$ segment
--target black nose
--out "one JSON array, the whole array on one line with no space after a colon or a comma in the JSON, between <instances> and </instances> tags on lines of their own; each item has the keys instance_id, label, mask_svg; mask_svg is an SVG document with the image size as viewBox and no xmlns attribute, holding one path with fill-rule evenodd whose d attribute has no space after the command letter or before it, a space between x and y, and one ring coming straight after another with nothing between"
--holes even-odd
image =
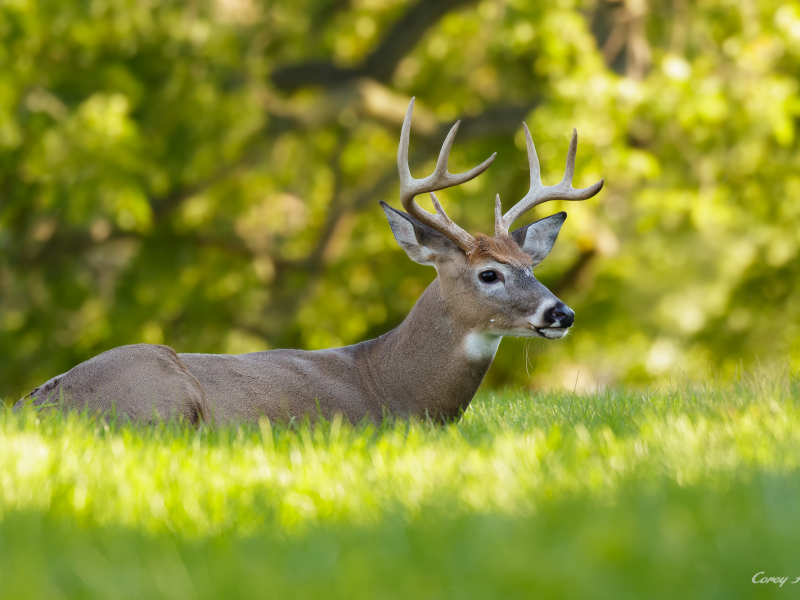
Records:
<instances>
[{"instance_id":1,"label":"black nose","mask_svg":"<svg viewBox=\"0 0 800 600\"><path fill-rule=\"evenodd\" d=\"M569 327L573 325L574 321L574 312L568 307L561 302L558 302L555 306L545 313L545 318L549 323L553 324L558 321L560 327Z\"/></svg>"}]
</instances>

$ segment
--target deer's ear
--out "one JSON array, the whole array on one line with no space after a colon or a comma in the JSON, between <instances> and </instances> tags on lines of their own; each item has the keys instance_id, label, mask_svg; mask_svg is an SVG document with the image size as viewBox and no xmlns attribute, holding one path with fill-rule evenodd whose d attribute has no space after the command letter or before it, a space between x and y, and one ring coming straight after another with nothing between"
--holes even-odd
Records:
<instances>
[{"instance_id":1,"label":"deer's ear","mask_svg":"<svg viewBox=\"0 0 800 600\"><path fill-rule=\"evenodd\" d=\"M542 219L512 232L511 236L521 248L525 252L533 259L533 266L538 265L550 252L556 240L562 226L567 216L567 212L561 212Z\"/></svg>"},{"instance_id":2,"label":"deer's ear","mask_svg":"<svg viewBox=\"0 0 800 600\"><path fill-rule=\"evenodd\" d=\"M420 223L406 213L393 208L381 200L380 203L386 215L395 238L400 246L412 260L420 264L434 266L434 260L440 253L456 249L455 245L438 232Z\"/></svg>"}]
</instances>

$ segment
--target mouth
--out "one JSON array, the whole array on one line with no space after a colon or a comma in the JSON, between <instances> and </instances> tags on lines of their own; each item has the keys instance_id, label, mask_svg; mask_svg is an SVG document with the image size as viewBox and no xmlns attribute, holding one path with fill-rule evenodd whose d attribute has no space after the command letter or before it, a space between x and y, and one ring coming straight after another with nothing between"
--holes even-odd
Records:
<instances>
[{"instance_id":1,"label":"mouth","mask_svg":"<svg viewBox=\"0 0 800 600\"><path fill-rule=\"evenodd\" d=\"M569 328L565 327L547 327L543 328L533 328L536 334L541 337L547 339L557 339L561 338L565 336Z\"/></svg>"}]
</instances>

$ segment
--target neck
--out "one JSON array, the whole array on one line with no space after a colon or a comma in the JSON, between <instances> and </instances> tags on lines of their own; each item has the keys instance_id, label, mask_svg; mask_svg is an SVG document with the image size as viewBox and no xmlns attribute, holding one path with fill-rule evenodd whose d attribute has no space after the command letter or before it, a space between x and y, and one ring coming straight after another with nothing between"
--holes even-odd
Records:
<instances>
[{"instance_id":1,"label":"neck","mask_svg":"<svg viewBox=\"0 0 800 600\"><path fill-rule=\"evenodd\" d=\"M426 289L402 324L390 332L365 344L369 366L376 390L380 390L383 403L397 416L429 416L437 420L457 418L469 405L493 360L501 338L470 330L460 325L454 317L454 309L443 296L438 278Z\"/></svg>"}]
</instances>

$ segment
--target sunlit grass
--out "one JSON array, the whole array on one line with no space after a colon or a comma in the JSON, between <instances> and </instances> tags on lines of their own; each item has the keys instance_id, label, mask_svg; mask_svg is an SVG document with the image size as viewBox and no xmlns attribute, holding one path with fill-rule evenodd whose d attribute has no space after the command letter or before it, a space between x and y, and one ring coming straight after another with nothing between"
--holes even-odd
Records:
<instances>
[{"instance_id":1,"label":"sunlit grass","mask_svg":"<svg viewBox=\"0 0 800 600\"><path fill-rule=\"evenodd\" d=\"M4 582L24 582L20 575L45 560L40 596L62 585L88 597L213 597L226 591L244 594L251 585L207 566L220 560L232 573L256 570L276 588L311 594L315 590L345 597L424 595L485 597L490 592L501 595L504 579L491 570L511 570L522 587L508 587L508 594L534 584L546 587L574 572L576 581L549 593L585 593L595 589L579 574L616 568L620 576L610 583L617 597L636 589L652 592L645 582L630 588L622 574L635 563L662 560L696 574L700 562L716 583L705 591L740 589L758 569L741 573L741 581L722 582L721 572L751 555L762 538L778 549L783 526L770 520L768 511L780 506L786 523L800 523L800 509L782 499L800 490L800 381L787 376L768 378L755 375L737 384L635 392L611 391L590 396L507 392L480 396L458 425L397 421L378 428L341 422L287 427L263 421L256 426L193 429L174 423L139 427L72 414L24 412L0 414L0 571ZM141 569L148 582L128 596L116 578L102 574L120 568ZM475 584L461 589L449 559L470 562L483 555L486 569L468 574ZM698 562L697 552L721 552L719 545L732 535L747 545L721 562L711 555ZM391 586L377 575L395 565L406 575ZM551 564L550 552L561 553L556 572L535 568L533 562ZM371 567L375 573L349 587L342 583ZM251 563L232 565L229 554L251 553ZM60 556L76 545L93 559ZM436 547L441 554L429 564L419 562ZM174 590L158 579L190 582ZM150 551L173 557L149 563ZM172 564L173 576L161 575L158 566ZM289 556L310 554L292 567ZM639 567L630 576L641 579L645 572Z\"/></svg>"}]
</instances>

